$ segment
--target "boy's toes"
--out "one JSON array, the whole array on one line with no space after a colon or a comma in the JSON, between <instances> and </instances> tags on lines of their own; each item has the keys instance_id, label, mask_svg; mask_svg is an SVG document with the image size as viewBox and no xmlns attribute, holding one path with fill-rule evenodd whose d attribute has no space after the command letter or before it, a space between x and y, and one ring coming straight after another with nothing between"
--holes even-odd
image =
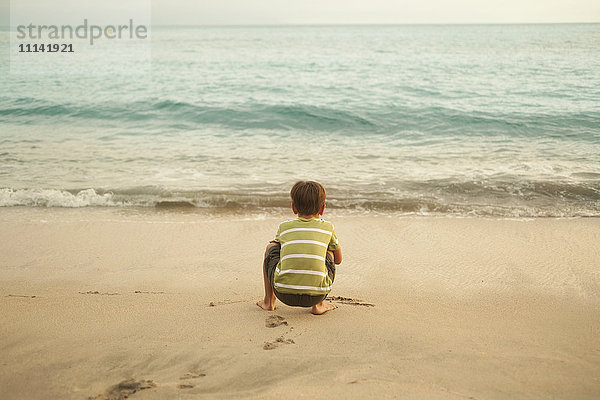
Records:
<instances>
[{"instance_id":1,"label":"boy's toes","mask_svg":"<svg viewBox=\"0 0 600 400\"><path fill-rule=\"evenodd\" d=\"M272 311L276 309L275 308L273 304L268 304L263 300L261 300L256 303L258 306L264 310L268 311Z\"/></svg>"}]
</instances>

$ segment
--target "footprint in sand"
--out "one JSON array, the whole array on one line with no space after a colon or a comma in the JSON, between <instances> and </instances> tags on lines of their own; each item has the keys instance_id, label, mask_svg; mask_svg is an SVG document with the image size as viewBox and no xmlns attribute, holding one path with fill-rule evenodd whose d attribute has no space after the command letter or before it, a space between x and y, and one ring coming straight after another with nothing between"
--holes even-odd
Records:
<instances>
[{"instance_id":1,"label":"footprint in sand","mask_svg":"<svg viewBox=\"0 0 600 400\"><path fill-rule=\"evenodd\" d=\"M192 371L187 373L178 379L182 380L193 379L194 379L206 376L206 374L205 373L201 373Z\"/></svg>"},{"instance_id":2,"label":"footprint in sand","mask_svg":"<svg viewBox=\"0 0 600 400\"><path fill-rule=\"evenodd\" d=\"M267 317L265 321L265 326L269 328L272 328L283 325L288 325L288 322L282 317L278 315L272 315L268 317Z\"/></svg>"},{"instance_id":3,"label":"footprint in sand","mask_svg":"<svg viewBox=\"0 0 600 400\"><path fill-rule=\"evenodd\" d=\"M179 378L181 380L185 380L196 379L201 378L206 376L206 374L200 372L195 369L188 372ZM177 384L177 388L182 389L190 389L195 387L195 385L190 383L182 383L178 385Z\"/></svg>"},{"instance_id":4,"label":"footprint in sand","mask_svg":"<svg viewBox=\"0 0 600 400\"><path fill-rule=\"evenodd\" d=\"M194 388L194 385L190 384L181 384L177 385L177 388L182 389L189 389Z\"/></svg>"},{"instance_id":5,"label":"footprint in sand","mask_svg":"<svg viewBox=\"0 0 600 400\"><path fill-rule=\"evenodd\" d=\"M88 400L122 400L127 399L131 395L139 391L156 387L156 384L151 380L143 380L137 381L132 378L131 379L125 380L107 389L103 394L93 397L89 397Z\"/></svg>"},{"instance_id":6,"label":"footprint in sand","mask_svg":"<svg viewBox=\"0 0 600 400\"><path fill-rule=\"evenodd\" d=\"M286 339L282 336L281 336L272 342L265 342L263 346L264 351L265 350L271 350L276 348L280 346L280 345L291 344L295 344L294 340L290 339Z\"/></svg>"}]
</instances>

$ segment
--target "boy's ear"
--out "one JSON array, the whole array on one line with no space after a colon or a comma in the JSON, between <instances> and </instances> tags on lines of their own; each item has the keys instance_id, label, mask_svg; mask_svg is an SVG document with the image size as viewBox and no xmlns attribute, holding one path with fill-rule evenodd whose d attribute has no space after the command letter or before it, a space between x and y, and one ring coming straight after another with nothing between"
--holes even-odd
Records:
<instances>
[{"instance_id":1,"label":"boy's ear","mask_svg":"<svg viewBox=\"0 0 600 400\"><path fill-rule=\"evenodd\" d=\"M324 212L325 206L325 205L324 203L319 212L319 216L320 215L322 216Z\"/></svg>"},{"instance_id":2,"label":"boy's ear","mask_svg":"<svg viewBox=\"0 0 600 400\"><path fill-rule=\"evenodd\" d=\"M298 214L298 212L293 203L292 201L291 206L292 210L294 214Z\"/></svg>"}]
</instances>

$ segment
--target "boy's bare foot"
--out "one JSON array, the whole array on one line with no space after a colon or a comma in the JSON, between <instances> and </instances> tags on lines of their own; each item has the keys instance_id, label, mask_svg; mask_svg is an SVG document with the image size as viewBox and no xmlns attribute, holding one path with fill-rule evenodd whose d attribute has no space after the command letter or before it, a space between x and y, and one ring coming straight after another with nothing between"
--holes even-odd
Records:
<instances>
[{"instance_id":1,"label":"boy's bare foot","mask_svg":"<svg viewBox=\"0 0 600 400\"><path fill-rule=\"evenodd\" d=\"M275 307L273 303L266 302L265 300L261 300L256 303L258 306L264 310L268 311L272 311L275 310Z\"/></svg>"},{"instance_id":2,"label":"boy's bare foot","mask_svg":"<svg viewBox=\"0 0 600 400\"><path fill-rule=\"evenodd\" d=\"M329 311L336 309L338 307L335 305L330 303L326 303L322 302L317 304L312 307L311 312L312 314L317 315L321 315Z\"/></svg>"}]
</instances>

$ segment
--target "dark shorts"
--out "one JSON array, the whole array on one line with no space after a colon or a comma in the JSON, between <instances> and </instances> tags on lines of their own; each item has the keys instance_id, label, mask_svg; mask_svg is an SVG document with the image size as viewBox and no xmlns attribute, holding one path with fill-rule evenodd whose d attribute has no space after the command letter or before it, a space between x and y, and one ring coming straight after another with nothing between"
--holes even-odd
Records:
<instances>
[{"instance_id":1,"label":"dark shorts","mask_svg":"<svg viewBox=\"0 0 600 400\"><path fill-rule=\"evenodd\" d=\"M321 295L295 294L280 293L273 287L274 276L275 270L280 259L280 245L278 244L269 249L264 260L264 270L277 298L285 304L290 306L305 307L311 307L323 301L327 296L327 294ZM326 262L325 262L328 274L332 282L334 281L336 268L333 258L329 252L326 254Z\"/></svg>"}]
</instances>

